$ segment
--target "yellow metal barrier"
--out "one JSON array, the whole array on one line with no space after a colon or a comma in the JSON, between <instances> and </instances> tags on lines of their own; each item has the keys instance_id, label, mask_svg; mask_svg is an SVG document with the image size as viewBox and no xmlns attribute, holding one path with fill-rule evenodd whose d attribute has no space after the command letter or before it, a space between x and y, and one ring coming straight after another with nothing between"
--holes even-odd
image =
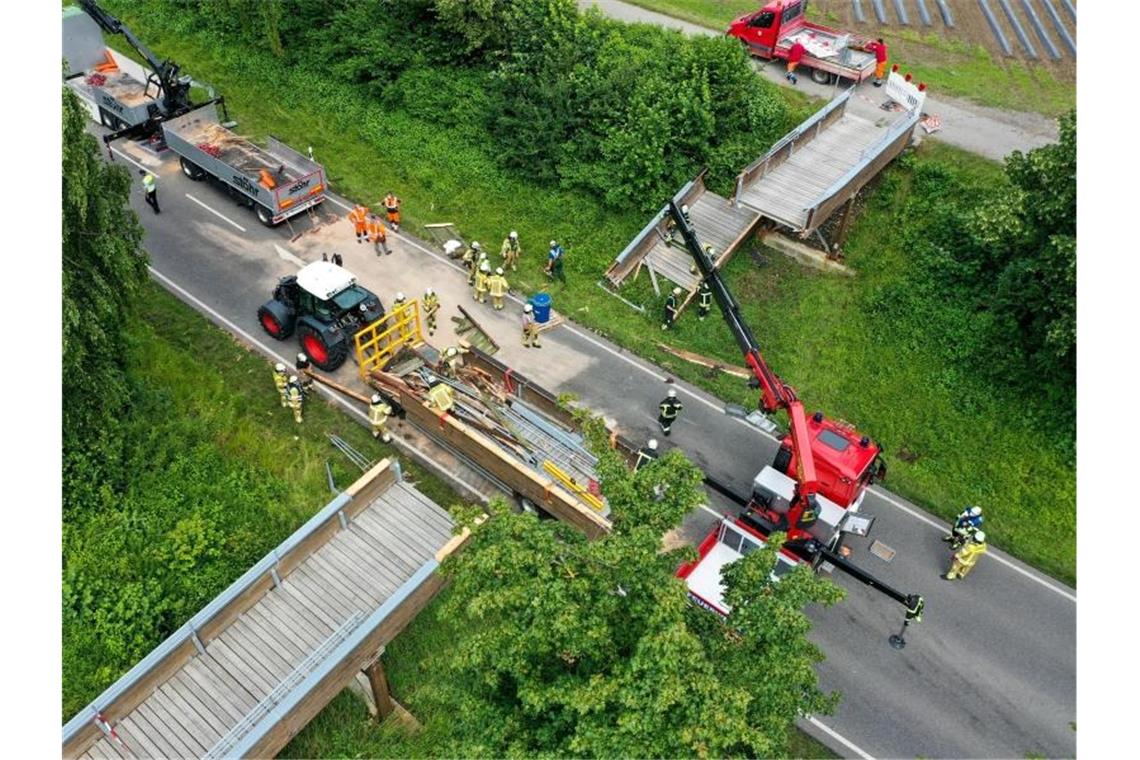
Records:
<instances>
[{"instance_id":1,"label":"yellow metal barrier","mask_svg":"<svg viewBox=\"0 0 1140 760\"><path fill-rule=\"evenodd\" d=\"M600 498L589 492L587 487L579 483L551 460L545 460L542 468L555 478L560 484L595 510L601 513L606 505Z\"/></svg>"},{"instance_id":2,"label":"yellow metal barrier","mask_svg":"<svg viewBox=\"0 0 1140 760\"><path fill-rule=\"evenodd\" d=\"M415 299L389 311L385 316L361 330L355 337L355 353L360 375L366 382L373 369L383 369L390 359L405 345L414 347L423 343L419 300Z\"/></svg>"}]
</instances>

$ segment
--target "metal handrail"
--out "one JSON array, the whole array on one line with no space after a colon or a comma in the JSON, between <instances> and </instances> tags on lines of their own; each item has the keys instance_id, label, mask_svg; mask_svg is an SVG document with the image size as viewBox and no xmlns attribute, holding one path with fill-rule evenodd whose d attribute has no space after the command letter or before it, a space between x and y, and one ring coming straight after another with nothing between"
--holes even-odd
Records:
<instances>
[{"instance_id":1,"label":"metal handrail","mask_svg":"<svg viewBox=\"0 0 1140 760\"><path fill-rule=\"evenodd\" d=\"M358 610L350 617L303 660L265 697L203 755L203 760L227 757L233 748L266 716L307 676L323 663L340 643L347 639L365 619L364 613Z\"/></svg>"}]
</instances>

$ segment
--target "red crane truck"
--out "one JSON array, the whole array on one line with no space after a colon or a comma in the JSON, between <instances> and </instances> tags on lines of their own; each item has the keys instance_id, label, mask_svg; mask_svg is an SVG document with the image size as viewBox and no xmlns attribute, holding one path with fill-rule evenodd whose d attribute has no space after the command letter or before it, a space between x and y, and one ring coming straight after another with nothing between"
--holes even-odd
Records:
<instances>
[{"instance_id":1,"label":"red crane truck","mask_svg":"<svg viewBox=\"0 0 1140 760\"><path fill-rule=\"evenodd\" d=\"M700 605L726 616L730 612L721 595L720 568L765 544L766 536L776 531L787 533L775 571L776 576L804 561L816 566L826 560L835 567L907 606L907 621L920 619L923 603L921 596L899 592L847 561L838 551L844 533L867 534L874 519L857 515L868 487L887 473L880 447L848 423L827 419L821 411L808 416L794 390L780 379L767 365L737 303L675 201L670 201L669 209L689 251L701 271L752 372L751 386L761 389L760 408L769 413L784 409L791 424L771 466L765 466L754 479L750 499L743 500L721 487L717 489L745 507L738 518L722 520L698 547L698 560L681 565L676 575L686 581L691 597Z\"/></svg>"},{"instance_id":2,"label":"red crane truck","mask_svg":"<svg viewBox=\"0 0 1140 760\"><path fill-rule=\"evenodd\" d=\"M755 12L743 15L732 21L725 34L740 39L751 55L765 59L787 59L792 45L797 39L804 45L806 52L799 65L801 69L809 69L813 80L821 84L827 84L840 77L859 83L872 76L875 68L875 56L863 49L869 40L849 32L816 24L806 19L808 0L773 0Z\"/></svg>"}]
</instances>

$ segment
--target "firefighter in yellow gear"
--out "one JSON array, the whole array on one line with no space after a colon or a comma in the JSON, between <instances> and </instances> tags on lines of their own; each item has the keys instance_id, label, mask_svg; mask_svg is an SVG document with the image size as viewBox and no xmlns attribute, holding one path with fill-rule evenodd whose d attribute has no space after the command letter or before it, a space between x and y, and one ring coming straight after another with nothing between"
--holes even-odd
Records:
<instances>
[{"instance_id":1,"label":"firefighter in yellow gear","mask_svg":"<svg viewBox=\"0 0 1140 760\"><path fill-rule=\"evenodd\" d=\"M955 553L949 571L941 577L947 580L954 580L966 577L977 563L978 558L987 551L986 537L984 531L979 530L974 532L970 541Z\"/></svg>"},{"instance_id":2,"label":"firefighter in yellow gear","mask_svg":"<svg viewBox=\"0 0 1140 760\"><path fill-rule=\"evenodd\" d=\"M299 423L303 423L302 407L304 394L300 383L296 375L289 377L287 389L288 406L292 409L295 422Z\"/></svg>"},{"instance_id":3,"label":"firefighter in yellow gear","mask_svg":"<svg viewBox=\"0 0 1140 760\"><path fill-rule=\"evenodd\" d=\"M464 363L461 349L454 346L450 346L444 350L442 357L442 361L448 375L454 378L458 378L458 370Z\"/></svg>"},{"instance_id":4,"label":"firefighter in yellow gear","mask_svg":"<svg viewBox=\"0 0 1140 760\"><path fill-rule=\"evenodd\" d=\"M428 330L429 336L434 335L437 325L437 317L440 306L439 299L432 287L427 287L425 291L422 303L426 325Z\"/></svg>"},{"instance_id":5,"label":"firefighter in yellow gear","mask_svg":"<svg viewBox=\"0 0 1140 760\"><path fill-rule=\"evenodd\" d=\"M517 263L521 254L521 248L518 239L518 235L517 231L512 230L504 240L501 249L501 255L504 259L503 266L508 267L513 271L517 271Z\"/></svg>"},{"instance_id":6,"label":"firefighter in yellow gear","mask_svg":"<svg viewBox=\"0 0 1140 760\"><path fill-rule=\"evenodd\" d=\"M533 306L529 303L524 305L521 321L522 329L522 340L524 347L532 347L541 348L539 341L539 334L538 325L533 314Z\"/></svg>"},{"instance_id":7,"label":"firefighter in yellow gear","mask_svg":"<svg viewBox=\"0 0 1140 760\"><path fill-rule=\"evenodd\" d=\"M403 292L396 292L392 305L392 312L395 313L400 311L407 306L407 302L406 297Z\"/></svg>"},{"instance_id":8,"label":"firefighter in yellow gear","mask_svg":"<svg viewBox=\"0 0 1140 760\"><path fill-rule=\"evenodd\" d=\"M505 277L503 268L500 267L495 270L495 274L491 275L487 280L487 284L492 300L494 310L502 310L504 307L504 297L509 289L509 284Z\"/></svg>"},{"instance_id":9,"label":"firefighter in yellow gear","mask_svg":"<svg viewBox=\"0 0 1140 760\"><path fill-rule=\"evenodd\" d=\"M372 395L369 410L369 418L372 428L372 434L374 438L381 438L382 442L389 443L391 440L391 436L386 428L387 423L393 412L392 408L385 400L381 394L377 393Z\"/></svg>"},{"instance_id":10,"label":"firefighter in yellow gear","mask_svg":"<svg viewBox=\"0 0 1140 760\"><path fill-rule=\"evenodd\" d=\"M486 261L483 261L478 270L475 276L473 298L480 303L486 303L486 299L488 287L488 281L490 277L490 268Z\"/></svg>"},{"instance_id":11,"label":"firefighter in yellow gear","mask_svg":"<svg viewBox=\"0 0 1140 760\"><path fill-rule=\"evenodd\" d=\"M297 354L295 365L296 373L300 379L300 383L304 394L307 398L313 391L314 381L309 373L311 367L311 363L306 354L302 352Z\"/></svg>"},{"instance_id":12,"label":"firefighter in yellow gear","mask_svg":"<svg viewBox=\"0 0 1140 760\"><path fill-rule=\"evenodd\" d=\"M288 397L287 392L288 376L285 364L280 362L275 365L273 377L279 396L282 409L288 406Z\"/></svg>"},{"instance_id":13,"label":"firefighter in yellow gear","mask_svg":"<svg viewBox=\"0 0 1140 760\"><path fill-rule=\"evenodd\" d=\"M481 247L478 241L473 241L470 247L465 250L462 257L462 262L468 272L468 285L473 287L479 267L481 256Z\"/></svg>"},{"instance_id":14,"label":"firefighter in yellow gear","mask_svg":"<svg viewBox=\"0 0 1140 760\"><path fill-rule=\"evenodd\" d=\"M429 405L444 413L450 411L454 404L454 396L450 387L433 376L429 376L428 380L429 386L428 395Z\"/></svg>"}]
</instances>

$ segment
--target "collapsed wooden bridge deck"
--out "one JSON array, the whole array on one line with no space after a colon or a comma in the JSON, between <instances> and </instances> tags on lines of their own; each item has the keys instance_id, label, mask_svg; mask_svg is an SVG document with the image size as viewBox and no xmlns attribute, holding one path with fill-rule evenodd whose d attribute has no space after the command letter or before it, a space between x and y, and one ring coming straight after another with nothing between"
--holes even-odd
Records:
<instances>
[{"instance_id":1,"label":"collapsed wooden bridge deck","mask_svg":"<svg viewBox=\"0 0 1140 760\"><path fill-rule=\"evenodd\" d=\"M452 536L454 523L446 511L401 480L398 465L384 460L327 506L70 721L63 730L63 756L84 758L272 756L363 669L376 661L379 652L436 593L443 583L435 571L440 561L464 539Z\"/></svg>"}]
</instances>

